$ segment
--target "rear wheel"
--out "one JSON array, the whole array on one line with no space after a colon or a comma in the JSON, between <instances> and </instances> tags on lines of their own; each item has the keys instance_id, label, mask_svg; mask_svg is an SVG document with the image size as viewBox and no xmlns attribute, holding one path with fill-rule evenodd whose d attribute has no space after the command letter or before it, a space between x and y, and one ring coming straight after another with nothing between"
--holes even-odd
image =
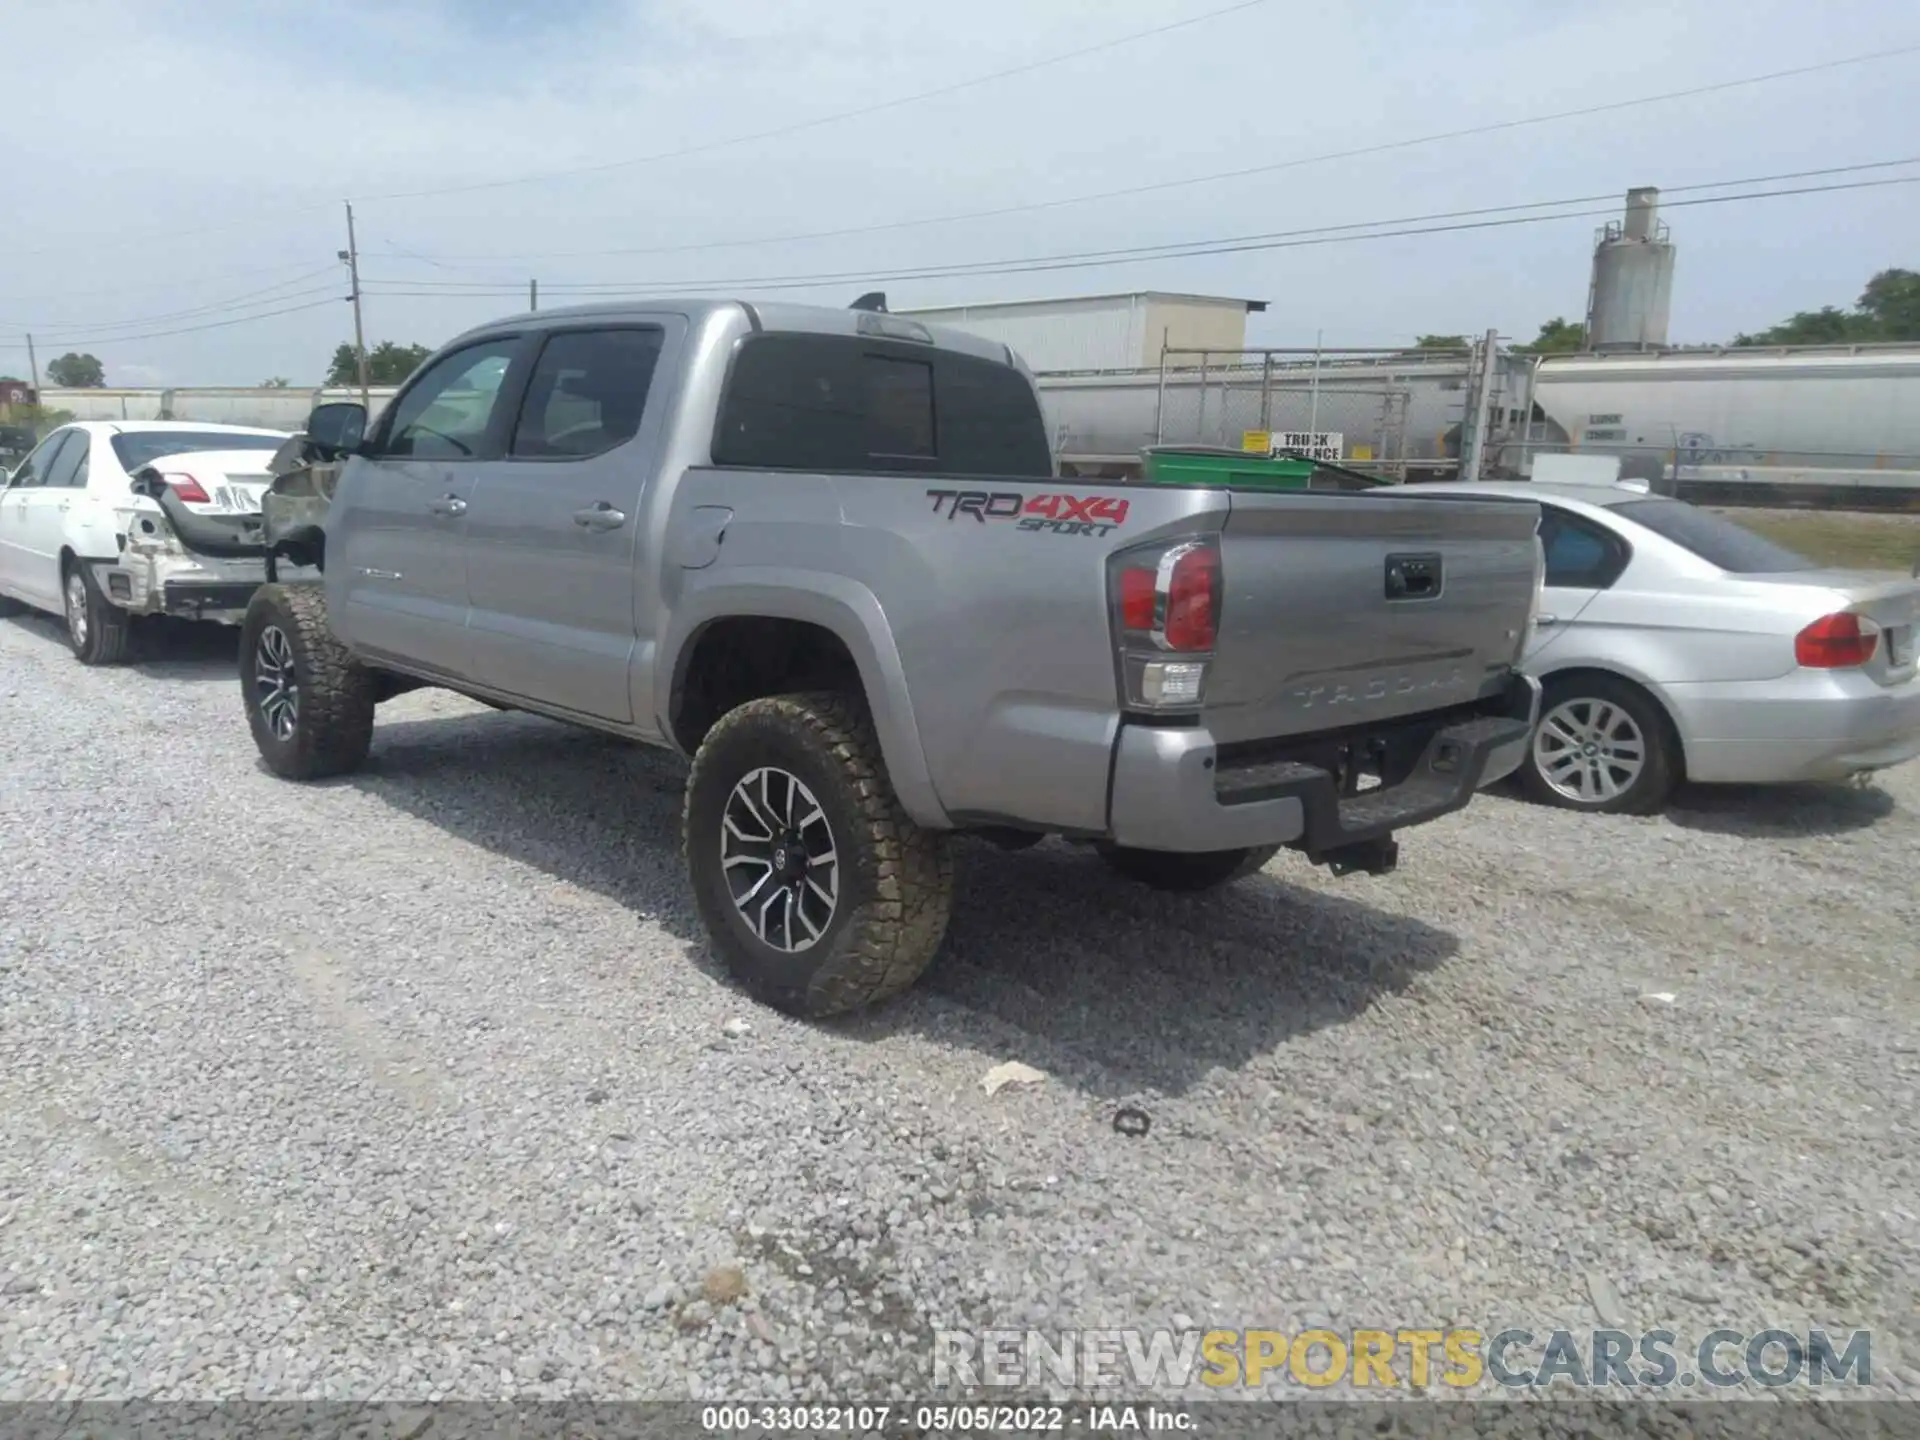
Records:
<instances>
[{"instance_id":1,"label":"rear wheel","mask_svg":"<svg viewBox=\"0 0 1920 1440\"><path fill-rule=\"evenodd\" d=\"M1279 852L1279 845L1204 852L1170 852L1102 844L1096 848L1104 861L1119 875L1158 890L1181 892L1202 891L1241 879L1262 869Z\"/></svg>"},{"instance_id":2,"label":"rear wheel","mask_svg":"<svg viewBox=\"0 0 1920 1440\"><path fill-rule=\"evenodd\" d=\"M1542 699L1541 716L1519 774L1522 787L1533 799L1562 808L1598 813L1649 814L1662 809L1678 780L1681 766L1678 742L1666 714L1647 692L1632 683L1609 675L1594 674L1549 681Z\"/></svg>"},{"instance_id":3,"label":"rear wheel","mask_svg":"<svg viewBox=\"0 0 1920 1440\"><path fill-rule=\"evenodd\" d=\"M859 699L830 692L763 697L732 710L709 730L694 759L683 810L683 843L696 901L716 951L740 985L763 1001L789 1012L816 1018L883 1001L908 988L927 967L944 937L953 897L953 867L947 836L915 825L893 793L870 720Z\"/></svg>"},{"instance_id":4,"label":"rear wheel","mask_svg":"<svg viewBox=\"0 0 1920 1440\"><path fill-rule=\"evenodd\" d=\"M85 564L70 560L63 573L63 595L68 644L82 664L97 666L117 664L126 659L131 643L131 617L104 597Z\"/></svg>"},{"instance_id":5,"label":"rear wheel","mask_svg":"<svg viewBox=\"0 0 1920 1440\"><path fill-rule=\"evenodd\" d=\"M352 772L364 762L370 747L377 696L375 677L353 659L328 630L324 592L312 585L267 585L256 591L243 620L239 659L243 700L256 744L269 769L286 779L315 780Z\"/></svg>"}]
</instances>

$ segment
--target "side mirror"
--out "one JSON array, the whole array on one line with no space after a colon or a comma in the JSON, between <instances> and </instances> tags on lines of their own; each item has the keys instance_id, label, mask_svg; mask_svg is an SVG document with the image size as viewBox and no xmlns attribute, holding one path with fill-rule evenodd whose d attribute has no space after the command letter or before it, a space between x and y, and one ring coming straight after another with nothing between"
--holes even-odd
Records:
<instances>
[{"instance_id":1,"label":"side mirror","mask_svg":"<svg viewBox=\"0 0 1920 1440\"><path fill-rule=\"evenodd\" d=\"M320 405L311 411L304 431L313 448L329 458L350 454L358 448L364 437L367 419L367 408L356 402L337 402Z\"/></svg>"}]
</instances>

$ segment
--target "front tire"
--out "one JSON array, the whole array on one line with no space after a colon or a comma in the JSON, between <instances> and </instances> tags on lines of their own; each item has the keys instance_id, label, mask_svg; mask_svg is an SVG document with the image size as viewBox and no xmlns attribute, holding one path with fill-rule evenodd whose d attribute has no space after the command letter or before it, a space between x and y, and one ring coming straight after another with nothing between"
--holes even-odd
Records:
<instances>
[{"instance_id":1,"label":"front tire","mask_svg":"<svg viewBox=\"0 0 1920 1440\"><path fill-rule=\"evenodd\" d=\"M132 617L109 601L101 592L86 565L76 560L68 563L63 573L64 615L69 646L82 664L93 666L115 665L125 660L131 647Z\"/></svg>"},{"instance_id":2,"label":"front tire","mask_svg":"<svg viewBox=\"0 0 1920 1440\"><path fill-rule=\"evenodd\" d=\"M710 729L694 757L683 809L683 846L696 901L716 951L738 983L766 1004L806 1018L826 1016L885 1001L908 988L926 968L943 940L952 906L954 872L948 837L914 824L893 792L869 717L860 699L831 692L762 697L732 710Z\"/></svg>"},{"instance_id":3,"label":"front tire","mask_svg":"<svg viewBox=\"0 0 1920 1440\"><path fill-rule=\"evenodd\" d=\"M283 778L308 782L353 772L364 762L370 747L377 699L375 679L333 636L328 627L324 592L314 585L272 585L256 590L242 623L239 662L243 700L255 742L268 768Z\"/></svg>"},{"instance_id":4,"label":"front tire","mask_svg":"<svg viewBox=\"0 0 1920 1440\"><path fill-rule=\"evenodd\" d=\"M1204 852L1171 852L1103 844L1096 847L1102 859L1119 875L1148 887L1168 892L1199 892L1241 879L1260 870L1279 853L1279 845Z\"/></svg>"},{"instance_id":5,"label":"front tire","mask_svg":"<svg viewBox=\"0 0 1920 1440\"><path fill-rule=\"evenodd\" d=\"M1519 772L1520 787L1534 800L1555 807L1594 813L1650 815L1663 808L1681 776L1680 744L1663 709L1647 692L1631 682L1601 673L1548 681L1543 694L1540 719Z\"/></svg>"}]
</instances>

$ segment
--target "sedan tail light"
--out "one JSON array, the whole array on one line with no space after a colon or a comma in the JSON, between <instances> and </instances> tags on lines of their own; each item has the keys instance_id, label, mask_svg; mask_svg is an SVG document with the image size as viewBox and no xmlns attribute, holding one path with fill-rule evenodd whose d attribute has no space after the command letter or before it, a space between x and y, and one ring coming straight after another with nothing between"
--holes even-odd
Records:
<instances>
[{"instance_id":1,"label":"sedan tail light","mask_svg":"<svg viewBox=\"0 0 1920 1440\"><path fill-rule=\"evenodd\" d=\"M211 503L211 497L197 479L191 475L181 472L162 472L162 478L181 501L189 503Z\"/></svg>"},{"instance_id":2,"label":"sedan tail light","mask_svg":"<svg viewBox=\"0 0 1920 1440\"><path fill-rule=\"evenodd\" d=\"M1881 628L1871 619L1847 612L1840 612L1817 619L1800 631L1795 638L1795 657L1798 664L1805 668L1833 669L1859 667L1868 663L1877 651Z\"/></svg>"}]
</instances>

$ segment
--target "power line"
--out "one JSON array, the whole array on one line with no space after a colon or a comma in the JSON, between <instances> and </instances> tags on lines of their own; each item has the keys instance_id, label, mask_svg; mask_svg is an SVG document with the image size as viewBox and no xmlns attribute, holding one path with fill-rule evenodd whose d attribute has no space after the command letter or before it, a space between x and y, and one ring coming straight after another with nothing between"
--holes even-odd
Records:
<instances>
[{"instance_id":1,"label":"power line","mask_svg":"<svg viewBox=\"0 0 1920 1440\"><path fill-rule=\"evenodd\" d=\"M1615 208L1426 224L1421 222L1486 212L1443 212L1431 216L1372 222L1372 228L1365 224L1200 241L883 272L863 271L674 282L645 286L645 293L680 296L705 291L781 290L830 285L1047 272L1170 259L1185 259L1366 240L1451 233L1613 215ZM1663 208L1679 208L1920 183L1920 175L1687 199L1662 203ZM515 291L505 287L461 291L384 289L378 293L389 297L476 298ZM583 296L634 293L641 288L628 281L549 286ZM1527 209L1539 206L1494 207L1498 209Z\"/></svg>"},{"instance_id":2,"label":"power line","mask_svg":"<svg viewBox=\"0 0 1920 1440\"><path fill-rule=\"evenodd\" d=\"M330 265L269 286L232 297L177 311L110 321L74 322L40 321L31 323L7 322L15 328L59 328L62 324L77 329L100 330L119 329L189 318L245 307L245 303L270 296L277 300L288 300L319 293L319 289L332 287L310 287L285 294L278 293L325 275L334 274L336 266Z\"/></svg>"},{"instance_id":3,"label":"power line","mask_svg":"<svg viewBox=\"0 0 1920 1440\"><path fill-rule=\"evenodd\" d=\"M40 344L75 349L92 345L104 346L230 327L339 304L338 298L330 297L293 306L196 325L145 333L86 339L62 339L55 341L41 341Z\"/></svg>"},{"instance_id":4,"label":"power line","mask_svg":"<svg viewBox=\"0 0 1920 1440\"><path fill-rule=\"evenodd\" d=\"M181 289L226 282L239 278L261 275L280 274L298 268L307 262L303 260L274 265L225 269L218 274L197 276L190 279L168 279L160 282L150 279L126 284L91 288L85 291L63 293L68 299L90 299L98 296L150 290L158 283ZM0 319L0 326L15 327L22 322ZM294 277L282 283L292 284L305 277Z\"/></svg>"},{"instance_id":5,"label":"power line","mask_svg":"<svg viewBox=\"0 0 1920 1440\"><path fill-rule=\"evenodd\" d=\"M701 289L768 290L803 288L820 285L1037 272L1302 247L1337 243L1502 228L1560 220L1613 215L1610 209L1458 220L1443 224L1418 224L1421 219L1437 220L1488 212L1447 212L1395 221L1353 225L1298 232L1278 232L1268 237L1236 237L1116 251L1094 252L876 274L869 272L691 282L649 288L656 294L687 294ZM1662 201L1663 208L1693 207L1920 183L1920 175L1833 184ZM328 299L197 325L113 338L107 341L63 339L44 343L67 348L165 337L247 324L335 304ZM493 293L519 293L517 286L467 292L382 290L384 297L481 298ZM631 284L563 287L581 292L635 289ZM1489 208L1493 210L1534 209L1577 202L1562 201Z\"/></svg>"},{"instance_id":6,"label":"power line","mask_svg":"<svg viewBox=\"0 0 1920 1440\"><path fill-rule=\"evenodd\" d=\"M1081 251L1057 258L1095 259L1105 256L1126 256L1148 251L1177 251L1189 245L1200 246L1368 230L1382 226L1416 223L1590 204L1613 199L1620 191L1616 190L1555 200L1482 207L1383 220L1337 224L1189 242L1164 242L1155 245L1100 251ZM1893 168L1920 164L1920 156L1836 166L1662 188L1662 197L1709 189L1722 189ZM412 285L420 289L501 293L509 288L504 282L415 279L383 283ZM556 290L608 289L631 290L629 282L559 282L549 286ZM734 278L692 283L723 286L738 283ZM852 272L831 278L860 280L867 272ZM1004 261L969 262L992 266ZM956 262L957 269L968 262Z\"/></svg>"},{"instance_id":7,"label":"power line","mask_svg":"<svg viewBox=\"0 0 1920 1440\"><path fill-rule=\"evenodd\" d=\"M515 177L418 190L391 192L360 197L367 201L404 200L441 197L613 171L706 154L764 140L785 137L853 119L862 118L1041 70L1267 5L1272 0L1241 0L1234 4L1080 48L939 87L774 128L625 159L523 174Z\"/></svg>"},{"instance_id":8,"label":"power line","mask_svg":"<svg viewBox=\"0 0 1920 1440\"><path fill-rule=\"evenodd\" d=\"M411 257L431 264L548 262L557 259L628 255L661 255L704 250L782 244L874 234L1035 212L1246 178L1325 163L1358 158L1685 99L1920 53L1920 45L1910 45L1625 100L1605 102L1563 111L1486 123L1476 126L1257 165L1048 200L869 225L672 245L526 255Z\"/></svg>"}]
</instances>

